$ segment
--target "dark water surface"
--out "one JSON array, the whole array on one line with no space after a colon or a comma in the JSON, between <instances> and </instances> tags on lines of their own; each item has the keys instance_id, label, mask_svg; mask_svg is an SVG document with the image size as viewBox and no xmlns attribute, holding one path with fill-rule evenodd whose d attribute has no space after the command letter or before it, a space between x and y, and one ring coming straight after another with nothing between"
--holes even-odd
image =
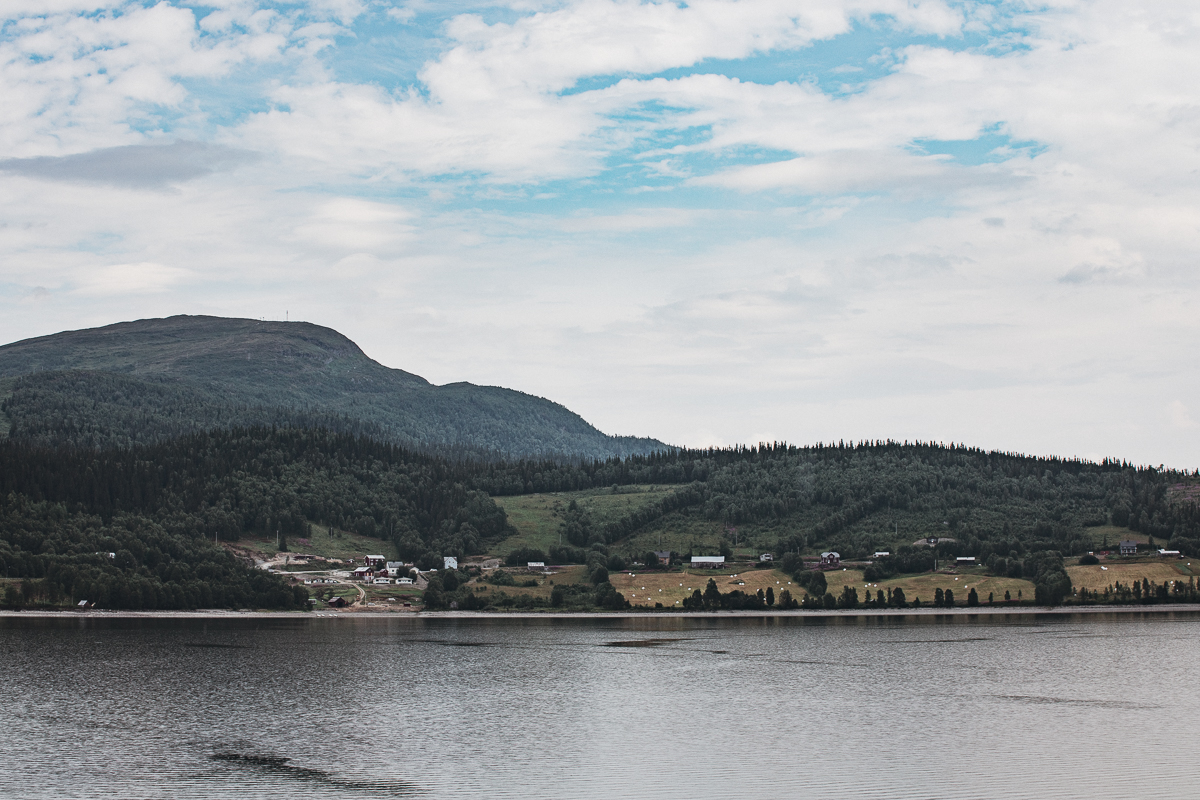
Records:
<instances>
[{"instance_id":1,"label":"dark water surface","mask_svg":"<svg viewBox=\"0 0 1200 800\"><path fill-rule=\"evenodd\" d=\"M94 619L0 618L0 798L356 798L1158 798L1199 796L1193 747L1200 732L1196 666L1200 661L1200 617L1191 614L1074 616L646 619Z\"/></svg>"}]
</instances>

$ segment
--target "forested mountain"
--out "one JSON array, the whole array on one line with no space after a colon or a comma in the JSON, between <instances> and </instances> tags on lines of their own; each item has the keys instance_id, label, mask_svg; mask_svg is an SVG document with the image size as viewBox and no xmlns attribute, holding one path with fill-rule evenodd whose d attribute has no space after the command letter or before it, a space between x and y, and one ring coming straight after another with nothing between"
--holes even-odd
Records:
<instances>
[{"instance_id":1,"label":"forested mountain","mask_svg":"<svg viewBox=\"0 0 1200 800\"><path fill-rule=\"evenodd\" d=\"M98 448L157 442L211 428L260 425L316 426L373 437L420 449L516 457L534 455L603 458L650 452L666 446L653 439L607 436L561 405L513 390L459 383L436 387L417 375L385 367L366 356L353 342L333 330L308 323L285 323L197 316L180 316L123 323L31 339L0 347L0 394L8 435L14 439L49 444L77 444Z\"/></svg>"}]
</instances>

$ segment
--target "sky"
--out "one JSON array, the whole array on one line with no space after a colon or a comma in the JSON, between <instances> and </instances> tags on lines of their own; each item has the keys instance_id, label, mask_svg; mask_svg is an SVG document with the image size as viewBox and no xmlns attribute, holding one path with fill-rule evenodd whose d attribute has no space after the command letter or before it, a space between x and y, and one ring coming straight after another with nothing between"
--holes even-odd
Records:
<instances>
[{"instance_id":1,"label":"sky","mask_svg":"<svg viewBox=\"0 0 1200 800\"><path fill-rule=\"evenodd\" d=\"M959 442L990 449L1200 468L1200 83L1200 7L1193 2L872 0L763 0L490 2L2 0L0 13L0 343L125 320L188 313L315 322L345 333L377 361L444 383L460 381L509 387L562 402L607 433L650 436L683 446L877 439Z\"/></svg>"}]
</instances>

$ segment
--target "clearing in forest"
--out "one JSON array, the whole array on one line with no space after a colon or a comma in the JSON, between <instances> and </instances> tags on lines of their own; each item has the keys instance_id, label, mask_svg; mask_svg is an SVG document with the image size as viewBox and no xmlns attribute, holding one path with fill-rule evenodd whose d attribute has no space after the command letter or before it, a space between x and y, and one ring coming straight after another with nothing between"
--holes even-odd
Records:
<instances>
[{"instance_id":1,"label":"clearing in forest","mask_svg":"<svg viewBox=\"0 0 1200 800\"><path fill-rule=\"evenodd\" d=\"M645 485L619 487L616 493L610 488L573 492L544 493L510 496L496 496L491 498L506 511L509 522L518 532L491 549L491 554L503 557L516 548L536 548L546 551L551 547L559 545L563 516L572 499L589 514L594 528L598 529L674 492L678 486ZM567 545L571 544L563 540L560 544Z\"/></svg>"}]
</instances>

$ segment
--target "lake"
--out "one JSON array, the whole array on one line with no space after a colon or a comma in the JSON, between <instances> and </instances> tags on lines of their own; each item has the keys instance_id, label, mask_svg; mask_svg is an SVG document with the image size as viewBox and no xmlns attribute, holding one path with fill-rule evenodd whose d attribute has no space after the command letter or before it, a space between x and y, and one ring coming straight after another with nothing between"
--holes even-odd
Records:
<instances>
[{"instance_id":1,"label":"lake","mask_svg":"<svg viewBox=\"0 0 1200 800\"><path fill-rule=\"evenodd\" d=\"M1200 733L1200 701L1195 678L1200 656L1200 617L1192 613L802 618L500 619L406 618L0 618L0 653L6 673L0 693L0 797L35 798L362 798L1007 798L1186 797L1196 790L1191 748Z\"/></svg>"}]
</instances>

